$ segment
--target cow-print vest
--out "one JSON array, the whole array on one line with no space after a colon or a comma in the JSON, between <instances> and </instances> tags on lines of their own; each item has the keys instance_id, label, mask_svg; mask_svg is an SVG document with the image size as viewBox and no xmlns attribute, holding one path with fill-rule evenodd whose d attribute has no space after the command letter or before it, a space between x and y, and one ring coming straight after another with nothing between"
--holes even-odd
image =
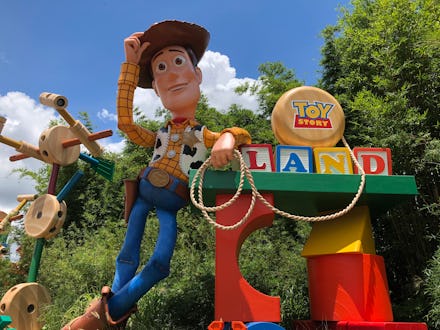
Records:
<instances>
[{"instance_id":1,"label":"cow-print vest","mask_svg":"<svg viewBox=\"0 0 440 330\"><path fill-rule=\"evenodd\" d=\"M183 132L188 133L196 138L190 145L182 143L179 162L180 169L185 176L188 177L190 169L198 169L207 158L207 149L205 145L203 131L207 128L202 125L197 125L192 127L188 125ZM168 149L168 144L171 139L182 139L182 136L177 136L177 134L171 133L171 124L166 127L162 127L157 133L156 142L152 159L149 166L154 166L154 163L158 162L165 157L167 157ZM179 158L179 155L175 156Z\"/></svg>"}]
</instances>

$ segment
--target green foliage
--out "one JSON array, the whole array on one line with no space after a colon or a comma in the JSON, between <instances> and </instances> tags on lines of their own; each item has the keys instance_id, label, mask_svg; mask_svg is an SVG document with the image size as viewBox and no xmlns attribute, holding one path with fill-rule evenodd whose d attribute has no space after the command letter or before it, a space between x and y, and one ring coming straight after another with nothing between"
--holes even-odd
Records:
<instances>
[{"instance_id":1,"label":"green foliage","mask_svg":"<svg viewBox=\"0 0 440 330\"><path fill-rule=\"evenodd\" d=\"M50 291L52 303L43 314L48 329L59 329L71 319L81 314L92 298L96 297L103 285L107 285L111 283L114 271L114 263L118 249L123 239L124 226L110 223L94 231L75 229L73 224L68 231L79 231L74 234L68 233L62 236L58 236L49 242L43 252L39 282ZM71 240L69 236L82 237L80 244L76 240Z\"/></svg>"},{"instance_id":2,"label":"green foliage","mask_svg":"<svg viewBox=\"0 0 440 330\"><path fill-rule=\"evenodd\" d=\"M436 329L440 328L440 270L440 249L437 249L436 253L429 263L429 268L425 271L426 278L425 293L430 299L430 306L427 318L431 326Z\"/></svg>"},{"instance_id":3,"label":"green foliage","mask_svg":"<svg viewBox=\"0 0 440 330\"><path fill-rule=\"evenodd\" d=\"M320 86L336 96L342 105L347 119L345 135L349 143L354 146L388 147L392 149L393 174L415 175L420 195L413 203L399 207L373 221L377 253L385 257L395 319L421 321L426 313L427 298L423 291L424 271L438 246L439 210L439 131L440 116L438 110L440 91L440 49L439 45L440 27L440 8L438 0L352 0L352 10L342 9L342 15L337 25L328 27L322 33L325 43L322 49L322 60L323 72ZM431 317L433 323L438 322Z\"/></svg>"},{"instance_id":4,"label":"green foliage","mask_svg":"<svg viewBox=\"0 0 440 330\"><path fill-rule=\"evenodd\" d=\"M7 259L0 259L0 298L11 288L16 285L20 283L26 282L29 270L33 248L35 242L31 239L25 235L21 233L15 233L18 235L17 240L20 241L20 253L21 257L18 263L12 263ZM18 228L17 231L21 231Z\"/></svg>"},{"instance_id":5,"label":"green foliage","mask_svg":"<svg viewBox=\"0 0 440 330\"><path fill-rule=\"evenodd\" d=\"M310 231L310 223L293 221L286 219L279 218L274 221L273 227L261 229L252 233L242 246L239 260L240 270L245 278L253 287L262 292L274 296L280 296L283 325L286 329L290 328L292 320L308 319L309 315L308 311L309 305L307 282L306 260L300 256L301 251Z\"/></svg>"},{"instance_id":6,"label":"green foliage","mask_svg":"<svg viewBox=\"0 0 440 330\"><path fill-rule=\"evenodd\" d=\"M293 70L287 68L280 62L268 62L259 66L259 70L260 74L259 81L251 85L245 84L236 89L237 93L249 92L254 95L257 95L260 109L263 118L269 118L277 101L282 94L291 89L303 85L303 83L297 79Z\"/></svg>"},{"instance_id":7,"label":"green foliage","mask_svg":"<svg viewBox=\"0 0 440 330\"><path fill-rule=\"evenodd\" d=\"M264 143L275 144L275 139L269 121L261 114L256 113L248 109L245 109L235 104L231 106L228 112L224 113L219 112L214 108L210 107L206 97L203 95L199 103L196 115L196 120L208 127L211 131L220 132L225 128L234 126L239 127L246 128L252 137L252 143Z\"/></svg>"}]
</instances>

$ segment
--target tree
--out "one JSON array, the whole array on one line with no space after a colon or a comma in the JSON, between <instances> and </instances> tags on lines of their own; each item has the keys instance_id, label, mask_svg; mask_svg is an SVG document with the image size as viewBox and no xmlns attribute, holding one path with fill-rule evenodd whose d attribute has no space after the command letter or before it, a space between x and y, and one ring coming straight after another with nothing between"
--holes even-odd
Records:
<instances>
[{"instance_id":1,"label":"tree","mask_svg":"<svg viewBox=\"0 0 440 330\"><path fill-rule=\"evenodd\" d=\"M292 69L288 69L280 62L270 62L259 65L260 76L257 82L253 84L244 84L236 89L236 92L240 94L249 91L252 95L257 95L259 103L259 110L262 116L267 119L270 118L273 109L277 101L282 94L293 88L303 85L303 83L297 79L293 70Z\"/></svg>"},{"instance_id":2,"label":"tree","mask_svg":"<svg viewBox=\"0 0 440 330\"><path fill-rule=\"evenodd\" d=\"M351 145L385 147L392 148L393 170L395 174L415 175L420 194L414 202L391 211L374 221L374 232L377 242L378 253L385 257L396 318L403 320L420 320L425 315L427 302L421 289L423 272L437 247L439 235L439 200L438 187L440 183L439 172L439 120L438 104L440 95L439 62L440 8L438 0L352 0L352 10L342 9L343 15L336 26L327 27L323 32L324 42L321 61L323 72L320 86L336 96L343 106L347 121L345 136Z\"/></svg>"}]
</instances>

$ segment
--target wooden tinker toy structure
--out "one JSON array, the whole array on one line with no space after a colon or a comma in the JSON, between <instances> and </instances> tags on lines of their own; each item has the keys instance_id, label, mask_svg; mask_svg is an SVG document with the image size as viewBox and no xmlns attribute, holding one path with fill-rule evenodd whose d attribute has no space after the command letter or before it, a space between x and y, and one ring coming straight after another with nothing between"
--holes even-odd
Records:
<instances>
[{"instance_id":1,"label":"wooden tinker toy structure","mask_svg":"<svg viewBox=\"0 0 440 330\"><path fill-rule=\"evenodd\" d=\"M38 273L43 249L45 242L58 234L63 226L67 213L67 206L64 199L84 174L78 170L57 194L56 189L57 179L60 167L69 165L80 159L90 164L95 171L110 181L113 176L114 166L112 162L99 158L103 152L103 148L95 141L112 135L111 129L93 134L79 121L74 119L66 109L68 102L64 96L43 92L40 96L40 103L55 108L70 126L57 125L42 132L39 139L39 148L23 141L16 141L1 134L7 118L0 117L0 142L14 148L20 154L9 157L11 162L31 157L52 165L52 170L46 194L40 196L34 195L18 196L19 205L8 214L1 212L0 233L4 232L9 222L24 217L18 213L28 202L32 202L24 218L24 227L27 235L36 239L36 243L33 254L27 283L18 284L9 289L0 302L0 329L14 327L21 330L41 329L43 325L39 319L42 306L50 303L50 295L47 289L37 282ZM92 156L80 152L80 144L84 145Z\"/></svg>"},{"instance_id":2,"label":"wooden tinker toy structure","mask_svg":"<svg viewBox=\"0 0 440 330\"><path fill-rule=\"evenodd\" d=\"M196 171L191 172L191 201L216 228L215 317L208 330L252 329L257 330L271 330L284 329L278 324L281 320L280 298L266 295L253 288L243 277L238 264L240 249L247 237L255 230L272 225L276 214L293 220L313 222L311 234L301 253L307 260L311 320L292 321L294 328L308 330L325 328L337 330L364 329L426 330L426 323L394 322L383 257L376 255L371 223L371 218L418 195L414 177L392 175L391 150L384 148L350 148L343 137L345 122L343 111L336 99L325 91L313 87L303 86L286 92L277 102L272 115L272 128L279 143L273 152L271 145L244 145L236 155L240 163L240 171L208 171L209 159ZM42 103L56 108L70 126L56 126L44 132L40 138L39 148L1 136L0 141L14 148L21 153L10 160L33 157L54 165L47 195L23 199L5 222L11 220L28 201L33 201L25 217L26 232L37 240L28 282L13 287L0 301L0 329L10 324L18 329L38 329L42 326L37 319L30 320L29 311L38 310L42 304L51 302L47 290L36 282L39 260L44 241L56 235L62 226L67 209L63 199L83 174L77 173L56 196L55 185L59 167L70 164L79 158L91 164L100 175L110 178L111 166L99 158L103 150L94 140L107 136L108 132L92 134L80 123L72 118L65 109L68 100L58 95L43 93L40 99ZM88 148L92 156L80 153L79 147L81 143ZM216 212L216 221L211 219L208 212ZM340 140L344 147L335 147ZM206 207L205 202L216 207Z\"/></svg>"}]
</instances>

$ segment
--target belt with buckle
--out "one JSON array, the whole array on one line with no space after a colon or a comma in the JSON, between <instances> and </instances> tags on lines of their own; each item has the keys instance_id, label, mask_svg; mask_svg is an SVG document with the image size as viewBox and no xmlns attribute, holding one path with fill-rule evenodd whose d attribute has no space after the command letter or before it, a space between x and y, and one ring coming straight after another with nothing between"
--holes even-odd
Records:
<instances>
[{"instance_id":1,"label":"belt with buckle","mask_svg":"<svg viewBox=\"0 0 440 330\"><path fill-rule=\"evenodd\" d=\"M141 171L140 177L145 179L149 181L152 185L159 188L163 188L174 192L180 197L189 202L189 189L187 185L165 171L158 168L148 167Z\"/></svg>"}]
</instances>

